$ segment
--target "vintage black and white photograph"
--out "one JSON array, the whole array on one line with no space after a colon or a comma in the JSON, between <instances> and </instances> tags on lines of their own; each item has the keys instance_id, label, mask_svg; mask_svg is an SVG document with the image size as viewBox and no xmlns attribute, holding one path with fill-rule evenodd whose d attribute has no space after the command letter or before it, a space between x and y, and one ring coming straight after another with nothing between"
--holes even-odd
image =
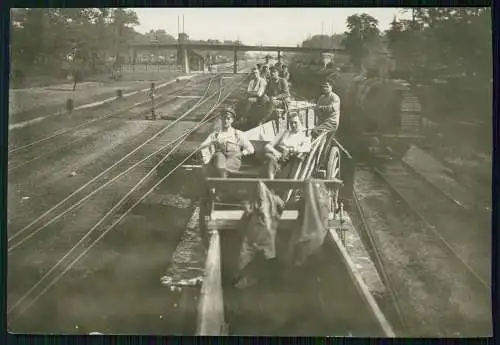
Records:
<instances>
[{"instance_id":1,"label":"vintage black and white photograph","mask_svg":"<svg viewBox=\"0 0 500 345\"><path fill-rule=\"evenodd\" d=\"M492 335L491 277L492 89L492 36L490 7L388 8L11 8L7 219L7 323L11 333L101 335L237 335L351 337L488 337Z\"/></svg>"}]
</instances>

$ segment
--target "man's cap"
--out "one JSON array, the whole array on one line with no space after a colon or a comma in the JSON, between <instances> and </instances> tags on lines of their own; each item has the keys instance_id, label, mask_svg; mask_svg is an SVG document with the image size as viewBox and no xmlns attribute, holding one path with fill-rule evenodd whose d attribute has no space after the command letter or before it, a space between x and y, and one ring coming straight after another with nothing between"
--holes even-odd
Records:
<instances>
[{"instance_id":1,"label":"man's cap","mask_svg":"<svg viewBox=\"0 0 500 345\"><path fill-rule=\"evenodd\" d=\"M223 107L220 112L220 116L221 116L225 115L229 113L230 114L234 117L236 116L236 112L234 108L230 106L225 106L227 107Z\"/></svg>"},{"instance_id":2,"label":"man's cap","mask_svg":"<svg viewBox=\"0 0 500 345\"><path fill-rule=\"evenodd\" d=\"M331 84L327 81L323 81L321 84L322 87L330 86L331 88Z\"/></svg>"},{"instance_id":3,"label":"man's cap","mask_svg":"<svg viewBox=\"0 0 500 345\"><path fill-rule=\"evenodd\" d=\"M270 69L271 73L273 71L278 71L278 68L274 66L273 65Z\"/></svg>"}]
</instances>

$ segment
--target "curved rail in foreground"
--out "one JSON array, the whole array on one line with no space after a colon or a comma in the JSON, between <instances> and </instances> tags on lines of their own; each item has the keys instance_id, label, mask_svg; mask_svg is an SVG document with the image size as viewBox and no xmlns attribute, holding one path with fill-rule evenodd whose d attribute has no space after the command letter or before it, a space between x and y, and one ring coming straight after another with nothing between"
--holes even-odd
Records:
<instances>
[{"instance_id":1,"label":"curved rail in foreground","mask_svg":"<svg viewBox=\"0 0 500 345\"><path fill-rule=\"evenodd\" d=\"M59 281L62 276L71 269L71 267L92 249L106 234L112 230L140 203L150 194L175 171L179 168L199 150L195 150L190 154L180 163L164 176L148 190L115 221L110 225L100 231L96 231L98 227L105 219L112 214L114 210L126 200L133 190L132 190L115 205L81 240L55 265L28 291L10 307L7 313L12 320L20 316L25 312L44 294ZM211 115L222 102L231 95L232 90L222 96L222 85L219 89L219 97L213 107L208 111L200 122L190 130L185 133L178 139L176 144L169 152L150 172L155 170L163 161L183 143L187 136L199 128L213 119ZM79 245L94 231L101 234L81 251L77 250ZM72 254L77 255L65 266L62 262ZM149 175L146 175L133 189L137 188ZM57 268L61 271L56 275ZM52 272L54 277L50 279ZM35 290L39 290L38 294Z\"/></svg>"}]
</instances>

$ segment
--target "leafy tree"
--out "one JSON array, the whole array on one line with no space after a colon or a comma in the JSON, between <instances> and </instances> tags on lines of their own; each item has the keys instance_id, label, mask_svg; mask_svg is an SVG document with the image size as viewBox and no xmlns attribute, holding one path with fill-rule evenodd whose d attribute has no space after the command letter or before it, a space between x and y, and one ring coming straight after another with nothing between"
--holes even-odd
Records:
<instances>
[{"instance_id":1,"label":"leafy tree","mask_svg":"<svg viewBox=\"0 0 500 345\"><path fill-rule=\"evenodd\" d=\"M344 37L344 34L335 34L331 36L325 35L315 35L303 41L301 45L302 47L319 48L341 48ZM314 61L318 60L318 54L310 53L298 54L297 58L302 60L309 61Z\"/></svg>"},{"instance_id":2,"label":"leafy tree","mask_svg":"<svg viewBox=\"0 0 500 345\"><path fill-rule=\"evenodd\" d=\"M108 56L114 56L118 61L120 54L124 52L135 33L131 26L138 24L137 15L133 11L121 9L103 8L17 8L12 10L11 33L11 56L13 76L22 75L34 75L45 74L55 76L62 76L66 73L75 74L77 70L82 76L87 73L95 73L102 69Z\"/></svg>"},{"instance_id":3,"label":"leafy tree","mask_svg":"<svg viewBox=\"0 0 500 345\"><path fill-rule=\"evenodd\" d=\"M133 30L130 28L133 26L139 24L137 15L134 11L130 10L126 10L119 8L118 9L114 9L111 15L112 19L110 26L113 33L113 43L115 54L115 66L120 66L123 61L121 54L127 51L127 43L133 36Z\"/></svg>"},{"instance_id":4,"label":"leafy tree","mask_svg":"<svg viewBox=\"0 0 500 345\"><path fill-rule=\"evenodd\" d=\"M345 38L343 42L346 51L351 57L353 65L359 70L361 70L363 61L368 55L371 49L378 47L380 36L380 31L378 28L378 21L373 17L365 13L361 14L357 14L347 17L347 25L348 31L345 32Z\"/></svg>"},{"instance_id":5,"label":"leafy tree","mask_svg":"<svg viewBox=\"0 0 500 345\"><path fill-rule=\"evenodd\" d=\"M449 109L448 113L453 113L467 109L469 114L478 113L478 107L491 108L492 51L491 36L491 12L489 8L419 8L406 10L412 12L412 20L394 20L386 34L388 41L388 45L396 62L397 68L411 79L426 83L436 78L449 82L441 87L444 91L454 97L443 97L443 102L448 104ZM491 111L484 111L487 115ZM476 110L470 108L472 105Z\"/></svg>"},{"instance_id":6,"label":"leafy tree","mask_svg":"<svg viewBox=\"0 0 500 345\"><path fill-rule=\"evenodd\" d=\"M387 34L390 48L400 69L407 70L415 76L419 73L425 75L431 75L435 78L461 74L486 76L491 75L491 33L490 20L491 12L486 8L419 8L413 10L414 19L410 21L398 21L394 20Z\"/></svg>"}]
</instances>

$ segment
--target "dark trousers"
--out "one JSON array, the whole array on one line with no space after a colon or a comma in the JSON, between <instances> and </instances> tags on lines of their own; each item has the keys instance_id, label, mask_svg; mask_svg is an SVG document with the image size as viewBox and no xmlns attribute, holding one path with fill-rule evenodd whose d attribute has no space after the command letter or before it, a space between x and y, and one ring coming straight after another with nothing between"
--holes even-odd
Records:
<instances>
[{"instance_id":1,"label":"dark trousers","mask_svg":"<svg viewBox=\"0 0 500 345\"><path fill-rule=\"evenodd\" d=\"M204 167L207 176L214 177L227 177L227 171L238 171L241 165L241 154L238 150L238 152L228 151L230 152L215 152L212 157L209 163Z\"/></svg>"},{"instance_id":2,"label":"dark trousers","mask_svg":"<svg viewBox=\"0 0 500 345\"><path fill-rule=\"evenodd\" d=\"M252 101L249 98L245 99L241 108L241 112L243 115L241 120L242 124L246 129L250 129L256 126L263 121L267 117L270 112L272 108L272 103L266 94L261 97L259 97Z\"/></svg>"},{"instance_id":3,"label":"dark trousers","mask_svg":"<svg viewBox=\"0 0 500 345\"><path fill-rule=\"evenodd\" d=\"M293 156L283 157L279 159L272 153L265 153L265 165L266 171L263 173L269 178L274 178L279 172L279 177L287 177L291 173L292 169L299 161L298 157Z\"/></svg>"}]
</instances>

